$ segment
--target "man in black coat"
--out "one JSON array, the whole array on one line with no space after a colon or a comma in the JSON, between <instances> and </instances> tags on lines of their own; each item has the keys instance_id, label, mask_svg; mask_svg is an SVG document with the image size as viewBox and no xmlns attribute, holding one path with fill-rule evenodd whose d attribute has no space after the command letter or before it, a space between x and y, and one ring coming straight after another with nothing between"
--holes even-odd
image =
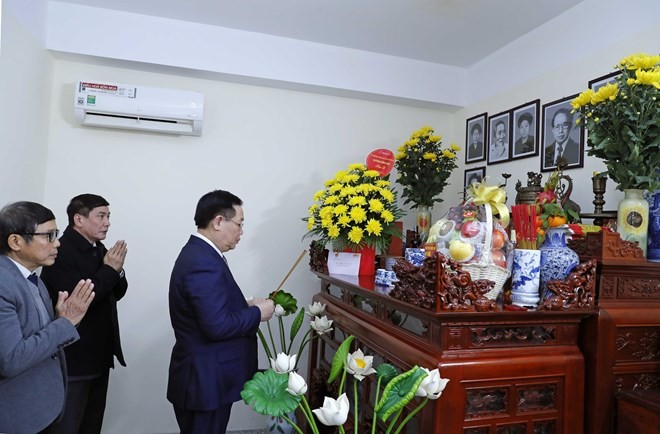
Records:
<instances>
[{"instance_id":1,"label":"man in black coat","mask_svg":"<svg viewBox=\"0 0 660 434\"><path fill-rule=\"evenodd\" d=\"M91 279L94 284L95 297L85 317L77 327L81 340L65 348L68 374L68 386L64 414L61 420L49 427L48 434L100 433L105 409L110 367L114 368L115 357L122 366L126 366L121 348L116 304L126 293L128 286L123 267L127 251L126 241L119 240L109 250L100 242L106 238L110 223L109 203L102 197L92 194L83 194L73 198L67 208L69 223L60 240L61 244L54 265L42 269L41 278L46 284L53 300L57 299L58 291L71 291L80 279Z\"/></svg>"}]
</instances>

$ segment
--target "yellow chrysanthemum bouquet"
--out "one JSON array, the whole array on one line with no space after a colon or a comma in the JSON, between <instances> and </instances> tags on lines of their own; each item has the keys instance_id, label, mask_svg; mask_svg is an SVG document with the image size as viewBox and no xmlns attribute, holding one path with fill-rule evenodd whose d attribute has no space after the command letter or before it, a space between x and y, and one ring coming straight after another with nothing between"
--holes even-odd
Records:
<instances>
[{"instance_id":1,"label":"yellow chrysanthemum bouquet","mask_svg":"<svg viewBox=\"0 0 660 434\"><path fill-rule=\"evenodd\" d=\"M456 158L456 152L462 149L457 145L452 143L449 148L442 148L442 137L434 135L434 131L431 127L425 126L412 134L409 140L399 147L395 165L398 173L397 181L403 188L402 196L406 199L404 204L412 203L412 208L423 206L432 207L437 202L444 200L438 196L443 190L452 171L457 167Z\"/></svg>"},{"instance_id":2,"label":"yellow chrysanthemum bouquet","mask_svg":"<svg viewBox=\"0 0 660 434\"><path fill-rule=\"evenodd\" d=\"M309 217L306 218L308 230L306 237L314 236L324 244L330 243L335 251L347 249L358 250L366 246L378 248L382 251L386 249L393 235L401 236L394 222L403 216L402 211L398 208L396 194L392 189L388 177L383 178L377 170L368 170L364 164L350 164L348 170L339 171L334 178L325 182L325 188L314 195L314 202L309 208Z\"/></svg>"},{"instance_id":3,"label":"yellow chrysanthemum bouquet","mask_svg":"<svg viewBox=\"0 0 660 434\"><path fill-rule=\"evenodd\" d=\"M635 54L622 59L617 67L621 72L614 81L601 87L596 91L589 89L583 92L571 102L572 106L579 114L577 123L584 123L588 133L588 154L603 159L607 167L608 176L616 182L618 190L633 189L641 189L653 191L660 188L660 55Z\"/></svg>"}]
</instances>

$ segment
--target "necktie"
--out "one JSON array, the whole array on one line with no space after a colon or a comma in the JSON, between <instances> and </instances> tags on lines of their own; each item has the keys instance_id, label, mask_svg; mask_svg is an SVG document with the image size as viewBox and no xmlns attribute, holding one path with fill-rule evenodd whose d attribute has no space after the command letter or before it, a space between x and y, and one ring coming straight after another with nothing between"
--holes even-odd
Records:
<instances>
[{"instance_id":1,"label":"necktie","mask_svg":"<svg viewBox=\"0 0 660 434\"><path fill-rule=\"evenodd\" d=\"M559 161L559 160L562 156L563 152L563 146L558 144L557 149L556 157L555 161L555 165L558 165Z\"/></svg>"},{"instance_id":2,"label":"necktie","mask_svg":"<svg viewBox=\"0 0 660 434\"><path fill-rule=\"evenodd\" d=\"M49 315L39 292L38 285L38 279L37 275L33 273L29 275L27 279L33 284L29 286L38 311L39 316L41 325L43 326L47 324L49 320Z\"/></svg>"}]
</instances>

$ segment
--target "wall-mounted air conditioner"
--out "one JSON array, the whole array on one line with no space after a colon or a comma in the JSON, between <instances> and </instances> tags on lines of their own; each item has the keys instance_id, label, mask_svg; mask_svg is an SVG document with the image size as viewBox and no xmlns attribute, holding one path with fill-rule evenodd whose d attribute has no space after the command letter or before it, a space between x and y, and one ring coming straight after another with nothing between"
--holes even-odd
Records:
<instances>
[{"instance_id":1,"label":"wall-mounted air conditioner","mask_svg":"<svg viewBox=\"0 0 660 434\"><path fill-rule=\"evenodd\" d=\"M171 134L200 136L202 131L204 100L204 95L199 92L110 83L102 81L78 81L76 88L74 104L75 118L80 124L89 126L138 130Z\"/></svg>"}]
</instances>

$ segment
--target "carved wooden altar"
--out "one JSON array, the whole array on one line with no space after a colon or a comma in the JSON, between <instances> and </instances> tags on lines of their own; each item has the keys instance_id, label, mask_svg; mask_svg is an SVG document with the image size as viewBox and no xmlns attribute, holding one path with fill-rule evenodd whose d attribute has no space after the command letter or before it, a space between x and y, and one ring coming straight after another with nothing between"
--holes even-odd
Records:
<instances>
[{"instance_id":1,"label":"carved wooden altar","mask_svg":"<svg viewBox=\"0 0 660 434\"><path fill-rule=\"evenodd\" d=\"M424 434L480 434L503 433L546 434L579 434L584 432L584 390L585 364L578 342L581 321L594 313L593 309L546 310L515 312L483 306L483 311L461 309L423 308L389 296L384 287L374 285L374 277L331 275L315 272L321 280L321 291L313 299L326 304L329 318L334 321L332 333L314 340L310 349L309 382L312 408L321 404L324 394L333 394L325 382L336 347L350 334L356 337L356 345L374 355L377 362L387 361L404 371L415 365L431 368L439 367L442 377L451 379L440 399L431 402L416 416L406 432ZM374 385L368 377L360 383L362 405L361 424L369 424ZM480 289L458 285L458 289L468 295L466 300L479 300Z\"/></svg>"}]
</instances>

